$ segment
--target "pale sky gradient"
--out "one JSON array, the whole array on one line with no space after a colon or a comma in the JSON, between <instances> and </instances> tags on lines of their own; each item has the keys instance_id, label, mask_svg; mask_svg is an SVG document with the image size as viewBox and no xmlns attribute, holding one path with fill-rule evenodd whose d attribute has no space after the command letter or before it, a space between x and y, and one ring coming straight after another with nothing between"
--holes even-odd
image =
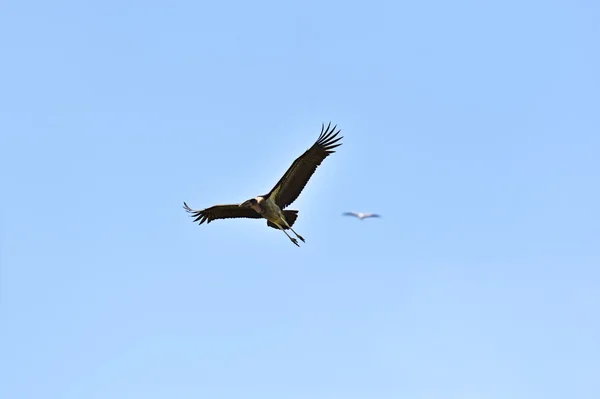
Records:
<instances>
[{"instance_id":1,"label":"pale sky gradient","mask_svg":"<svg viewBox=\"0 0 600 399\"><path fill-rule=\"evenodd\" d=\"M2 171L0 271L0 397L8 399L234 399L600 399L600 4L596 1L544 1L304 2L90 1L3 1L0 13L0 167ZM197 226L181 207L183 200L194 208L239 201L267 192L297 156L310 146L328 120L342 128L344 145L324 162L292 208L301 210L295 228L307 241L299 249L261 220L230 220ZM340 216L348 210L380 213L383 218L360 221Z\"/></svg>"}]
</instances>

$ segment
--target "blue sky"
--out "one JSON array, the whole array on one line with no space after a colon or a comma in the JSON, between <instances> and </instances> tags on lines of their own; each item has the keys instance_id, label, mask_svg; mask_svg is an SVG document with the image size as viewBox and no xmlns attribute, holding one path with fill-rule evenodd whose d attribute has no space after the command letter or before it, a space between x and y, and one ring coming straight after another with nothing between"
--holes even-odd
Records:
<instances>
[{"instance_id":1,"label":"blue sky","mask_svg":"<svg viewBox=\"0 0 600 399\"><path fill-rule=\"evenodd\" d=\"M598 50L600 6L592 1L317 2L67 1L39 1L4 2L0 16L0 165L2 169L0 275L0 398L59 399L131 398L364 399L598 398L600 394L600 208L600 54ZM300 211L295 228L307 241L299 248L260 220L230 220L197 226L181 208L183 200L194 208L239 201L267 192L297 156L310 146L328 120L342 128L344 145L324 162L292 208ZM379 212L384 218L360 222L340 215L347 210Z\"/></svg>"}]
</instances>

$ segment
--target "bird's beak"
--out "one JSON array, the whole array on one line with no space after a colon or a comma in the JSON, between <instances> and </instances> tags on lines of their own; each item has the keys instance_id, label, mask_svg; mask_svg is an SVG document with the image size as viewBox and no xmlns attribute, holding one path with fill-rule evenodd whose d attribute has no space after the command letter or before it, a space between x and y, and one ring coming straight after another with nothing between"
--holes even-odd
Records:
<instances>
[{"instance_id":1,"label":"bird's beak","mask_svg":"<svg viewBox=\"0 0 600 399\"><path fill-rule=\"evenodd\" d=\"M251 202L252 201L248 200L244 202L239 205L239 207L250 207L251 203Z\"/></svg>"}]
</instances>

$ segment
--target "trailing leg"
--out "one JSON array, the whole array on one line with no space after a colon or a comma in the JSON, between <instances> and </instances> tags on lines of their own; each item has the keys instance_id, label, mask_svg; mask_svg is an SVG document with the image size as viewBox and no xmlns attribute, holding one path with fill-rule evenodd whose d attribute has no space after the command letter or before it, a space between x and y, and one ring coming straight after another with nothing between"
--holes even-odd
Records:
<instances>
[{"instance_id":1,"label":"trailing leg","mask_svg":"<svg viewBox=\"0 0 600 399\"><path fill-rule=\"evenodd\" d=\"M303 242L305 242L304 238L297 233L295 231L287 222L285 222L286 226Z\"/></svg>"},{"instance_id":2,"label":"trailing leg","mask_svg":"<svg viewBox=\"0 0 600 399\"><path fill-rule=\"evenodd\" d=\"M285 230L285 229L278 224L275 224L277 228L279 228L295 245L299 247L299 245L296 239L291 237Z\"/></svg>"},{"instance_id":3,"label":"trailing leg","mask_svg":"<svg viewBox=\"0 0 600 399\"><path fill-rule=\"evenodd\" d=\"M305 242L304 238L294 231L294 230L291 226L287 221L285 217L281 217L281 219L284 225L289 229L303 242Z\"/></svg>"}]
</instances>

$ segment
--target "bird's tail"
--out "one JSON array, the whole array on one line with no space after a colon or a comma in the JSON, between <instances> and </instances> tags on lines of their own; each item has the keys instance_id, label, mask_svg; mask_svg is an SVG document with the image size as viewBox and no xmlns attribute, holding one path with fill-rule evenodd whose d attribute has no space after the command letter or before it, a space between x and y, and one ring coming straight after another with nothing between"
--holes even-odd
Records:
<instances>
[{"instance_id":1,"label":"bird's tail","mask_svg":"<svg viewBox=\"0 0 600 399\"><path fill-rule=\"evenodd\" d=\"M293 226L296 220L298 215L298 211L296 210L284 210L283 213L286 220L289 225L289 226ZM269 221L267 221L267 225L272 228L279 229L278 227ZM286 226L281 226L286 230L289 228Z\"/></svg>"}]
</instances>

